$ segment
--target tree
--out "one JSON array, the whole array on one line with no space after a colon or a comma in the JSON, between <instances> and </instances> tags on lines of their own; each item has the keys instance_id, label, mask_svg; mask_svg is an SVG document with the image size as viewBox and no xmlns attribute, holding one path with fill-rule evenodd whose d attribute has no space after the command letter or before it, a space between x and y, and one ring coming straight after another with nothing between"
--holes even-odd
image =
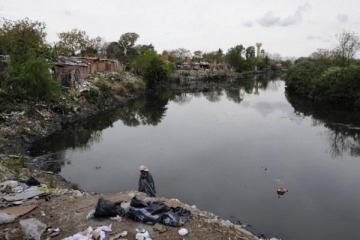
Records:
<instances>
[{"instance_id":1,"label":"tree","mask_svg":"<svg viewBox=\"0 0 360 240\"><path fill-rule=\"evenodd\" d=\"M246 48L246 54L245 52L246 59L253 58L255 57L255 47L253 46L248 46L250 47Z\"/></svg>"},{"instance_id":2,"label":"tree","mask_svg":"<svg viewBox=\"0 0 360 240\"><path fill-rule=\"evenodd\" d=\"M195 51L194 52L193 59L197 61L199 61L203 59L203 52L199 50Z\"/></svg>"},{"instance_id":3,"label":"tree","mask_svg":"<svg viewBox=\"0 0 360 240\"><path fill-rule=\"evenodd\" d=\"M339 45L333 49L333 53L335 61L338 65L343 66L349 66L351 62L356 54L360 49L360 39L358 35L353 32L347 31L344 30L342 33L337 35L337 38L339 42Z\"/></svg>"},{"instance_id":4,"label":"tree","mask_svg":"<svg viewBox=\"0 0 360 240\"><path fill-rule=\"evenodd\" d=\"M128 55L128 51L135 46L135 42L138 40L139 36L137 33L131 32L129 32L122 35L121 36L119 41L118 42L120 47L123 52L124 56L126 56Z\"/></svg>"},{"instance_id":5,"label":"tree","mask_svg":"<svg viewBox=\"0 0 360 240\"><path fill-rule=\"evenodd\" d=\"M236 70L234 71L240 72L244 70L244 59L243 57L244 49L243 45L237 45L237 46L230 48L227 53L225 57L227 62Z\"/></svg>"},{"instance_id":6,"label":"tree","mask_svg":"<svg viewBox=\"0 0 360 240\"><path fill-rule=\"evenodd\" d=\"M43 56L50 57L51 53L51 49L50 45L46 43L45 39L46 35L45 29L46 27L45 23L40 22L36 21L31 21L27 18L17 21L4 20L4 22L0 30L0 55L12 55L13 61L20 60L21 62L22 55L32 49L37 56Z\"/></svg>"},{"instance_id":7,"label":"tree","mask_svg":"<svg viewBox=\"0 0 360 240\"><path fill-rule=\"evenodd\" d=\"M46 100L51 99L60 93L60 87L52 78L50 74L48 61L51 54L51 47L46 43L45 38L46 34L45 29L45 24L37 21L33 22L28 19L18 21L13 22L6 20L0 30L0 42L1 54L5 54L9 56L9 61L8 61L4 79L1 83L1 87L5 89L10 95L24 99L41 99Z\"/></svg>"},{"instance_id":8,"label":"tree","mask_svg":"<svg viewBox=\"0 0 360 240\"><path fill-rule=\"evenodd\" d=\"M205 53L203 54L203 58L206 62L213 63L223 63L224 61L224 55L222 49L219 48L218 51L216 51Z\"/></svg>"},{"instance_id":9,"label":"tree","mask_svg":"<svg viewBox=\"0 0 360 240\"><path fill-rule=\"evenodd\" d=\"M169 70L161 59L161 57L154 51L147 51L142 54L136 57L134 61L134 65L135 69L144 79L146 83L146 85L148 89L152 89L156 88L161 85L161 83L168 79Z\"/></svg>"},{"instance_id":10,"label":"tree","mask_svg":"<svg viewBox=\"0 0 360 240\"><path fill-rule=\"evenodd\" d=\"M176 64L180 64L184 62L186 58L192 58L192 54L191 54L190 50L188 50L183 48L180 48L176 49L168 51L169 57L169 61L174 63Z\"/></svg>"},{"instance_id":11,"label":"tree","mask_svg":"<svg viewBox=\"0 0 360 240\"><path fill-rule=\"evenodd\" d=\"M79 55L84 56L96 56L100 47L98 42L96 39L92 39L87 35L85 31L83 31L76 29L74 29L68 32L63 32L58 34L59 42L55 43L54 51L58 55L71 56L75 56Z\"/></svg>"},{"instance_id":12,"label":"tree","mask_svg":"<svg viewBox=\"0 0 360 240\"><path fill-rule=\"evenodd\" d=\"M109 44L108 45L106 49L106 54L107 58L114 59L120 59L122 55L121 50L118 43L116 42L112 42Z\"/></svg>"}]
</instances>

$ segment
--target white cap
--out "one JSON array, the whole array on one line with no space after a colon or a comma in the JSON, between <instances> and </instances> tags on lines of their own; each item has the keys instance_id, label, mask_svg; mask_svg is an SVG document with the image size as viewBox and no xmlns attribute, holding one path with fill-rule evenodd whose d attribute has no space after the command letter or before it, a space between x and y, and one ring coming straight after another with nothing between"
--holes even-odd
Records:
<instances>
[{"instance_id":1,"label":"white cap","mask_svg":"<svg viewBox=\"0 0 360 240\"><path fill-rule=\"evenodd\" d=\"M148 172L148 168L144 165L141 165L139 168L140 171L144 171Z\"/></svg>"}]
</instances>

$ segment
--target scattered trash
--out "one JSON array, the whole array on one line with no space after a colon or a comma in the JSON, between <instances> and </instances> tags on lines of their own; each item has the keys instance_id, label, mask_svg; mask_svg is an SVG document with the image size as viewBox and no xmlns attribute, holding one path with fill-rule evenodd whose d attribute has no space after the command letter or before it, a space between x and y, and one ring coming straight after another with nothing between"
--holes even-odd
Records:
<instances>
[{"instance_id":1,"label":"scattered trash","mask_svg":"<svg viewBox=\"0 0 360 240\"><path fill-rule=\"evenodd\" d=\"M127 210L126 216L131 219L135 221L142 222L146 224L150 224L153 225L159 222L165 225L176 227L182 226L190 218L191 214L189 210L179 207L175 208L171 208L166 205L162 202L158 201L147 201L149 202L142 201L134 197L131 201L130 206Z\"/></svg>"},{"instance_id":2,"label":"scattered trash","mask_svg":"<svg viewBox=\"0 0 360 240\"><path fill-rule=\"evenodd\" d=\"M163 233L167 231L166 227L158 223L154 225L153 228L154 231L158 231L159 233Z\"/></svg>"},{"instance_id":3,"label":"scattered trash","mask_svg":"<svg viewBox=\"0 0 360 240\"><path fill-rule=\"evenodd\" d=\"M144 229L136 229L137 233L135 237L136 240L151 240L151 239L149 235L148 231L147 231Z\"/></svg>"},{"instance_id":4,"label":"scattered trash","mask_svg":"<svg viewBox=\"0 0 360 240\"><path fill-rule=\"evenodd\" d=\"M6 208L0 210L0 213L4 213L14 215L17 217L22 216L30 212L36 208L38 206L34 204L33 205L23 206L10 207Z\"/></svg>"},{"instance_id":5,"label":"scattered trash","mask_svg":"<svg viewBox=\"0 0 360 240\"><path fill-rule=\"evenodd\" d=\"M123 231L123 232L117 234L109 239L110 240L114 240L121 239L127 236L128 232L127 231Z\"/></svg>"},{"instance_id":6,"label":"scattered trash","mask_svg":"<svg viewBox=\"0 0 360 240\"><path fill-rule=\"evenodd\" d=\"M30 187L23 192L14 194L15 195L9 195L3 196L3 200L4 199L9 202L11 202L23 200L29 199L34 197L39 196L46 194L46 191L42 189L44 188L38 187Z\"/></svg>"},{"instance_id":7,"label":"scattered trash","mask_svg":"<svg viewBox=\"0 0 360 240\"><path fill-rule=\"evenodd\" d=\"M2 224L9 223L13 222L15 220L16 216L14 215L9 214L5 213L0 213L0 225Z\"/></svg>"},{"instance_id":8,"label":"scattered trash","mask_svg":"<svg viewBox=\"0 0 360 240\"><path fill-rule=\"evenodd\" d=\"M59 235L60 233L60 228L59 227L57 228L49 228L48 231L50 235L50 237L55 237Z\"/></svg>"},{"instance_id":9,"label":"scattered trash","mask_svg":"<svg viewBox=\"0 0 360 240\"><path fill-rule=\"evenodd\" d=\"M283 195L287 192L289 191L287 189L283 187L279 187L277 190L277 194L279 195Z\"/></svg>"},{"instance_id":10,"label":"scattered trash","mask_svg":"<svg viewBox=\"0 0 360 240\"><path fill-rule=\"evenodd\" d=\"M250 228L253 226L250 224L240 222L242 221L237 221L233 224L235 224L239 226L244 229Z\"/></svg>"},{"instance_id":11,"label":"scattered trash","mask_svg":"<svg viewBox=\"0 0 360 240\"><path fill-rule=\"evenodd\" d=\"M91 209L88 214L86 218L86 220L90 219L90 218L94 217L95 209Z\"/></svg>"},{"instance_id":12,"label":"scattered trash","mask_svg":"<svg viewBox=\"0 0 360 240\"><path fill-rule=\"evenodd\" d=\"M111 224L108 226L101 226L94 230L91 226L87 228L87 230L83 232L75 234L75 235L65 238L63 239L66 240L93 240L91 239L98 240L104 240L106 236L105 232L113 231L111 229L112 225Z\"/></svg>"},{"instance_id":13,"label":"scattered trash","mask_svg":"<svg viewBox=\"0 0 360 240\"><path fill-rule=\"evenodd\" d=\"M121 218L118 214L116 217L111 217L110 220L121 222L122 220L122 216Z\"/></svg>"},{"instance_id":14,"label":"scattered trash","mask_svg":"<svg viewBox=\"0 0 360 240\"><path fill-rule=\"evenodd\" d=\"M17 181L12 180L8 180L4 182L1 182L0 185L0 190L3 192L8 188L12 189L18 186L19 186L19 182Z\"/></svg>"},{"instance_id":15,"label":"scattered trash","mask_svg":"<svg viewBox=\"0 0 360 240\"><path fill-rule=\"evenodd\" d=\"M34 218L31 218L22 220L19 221L23 231L24 231L26 237L28 238L32 238L36 240L40 240L41 238L42 233L44 232L47 226L47 225Z\"/></svg>"},{"instance_id":16,"label":"scattered trash","mask_svg":"<svg viewBox=\"0 0 360 240\"><path fill-rule=\"evenodd\" d=\"M178 234L181 236L185 236L190 232L185 228L181 228L178 230Z\"/></svg>"},{"instance_id":17,"label":"scattered trash","mask_svg":"<svg viewBox=\"0 0 360 240\"><path fill-rule=\"evenodd\" d=\"M47 216L46 215L44 211L40 211L41 216L43 217Z\"/></svg>"},{"instance_id":18,"label":"scattered trash","mask_svg":"<svg viewBox=\"0 0 360 240\"><path fill-rule=\"evenodd\" d=\"M103 198L99 198L96 209L95 210L94 217L111 217L119 215L119 216L123 216L125 215L125 211L121 206L121 201L119 202L112 202Z\"/></svg>"},{"instance_id":19,"label":"scattered trash","mask_svg":"<svg viewBox=\"0 0 360 240\"><path fill-rule=\"evenodd\" d=\"M28 177L30 178L24 181L24 180L19 181L22 182L29 186L39 186L40 184L40 182L38 180L31 176L32 177Z\"/></svg>"},{"instance_id":20,"label":"scattered trash","mask_svg":"<svg viewBox=\"0 0 360 240\"><path fill-rule=\"evenodd\" d=\"M124 231L120 233L120 237L126 237L128 233L127 231Z\"/></svg>"}]
</instances>

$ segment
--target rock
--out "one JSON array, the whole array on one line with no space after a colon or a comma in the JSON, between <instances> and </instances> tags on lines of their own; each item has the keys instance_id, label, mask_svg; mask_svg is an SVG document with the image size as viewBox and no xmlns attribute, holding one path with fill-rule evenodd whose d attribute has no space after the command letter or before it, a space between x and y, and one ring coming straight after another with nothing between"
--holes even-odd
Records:
<instances>
[{"instance_id":1,"label":"rock","mask_svg":"<svg viewBox=\"0 0 360 240\"><path fill-rule=\"evenodd\" d=\"M165 226L158 223L157 223L153 226L153 230L156 231L160 232L158 233L163 233L167 231L166 227Z\"/></svg>"}]
</instances>

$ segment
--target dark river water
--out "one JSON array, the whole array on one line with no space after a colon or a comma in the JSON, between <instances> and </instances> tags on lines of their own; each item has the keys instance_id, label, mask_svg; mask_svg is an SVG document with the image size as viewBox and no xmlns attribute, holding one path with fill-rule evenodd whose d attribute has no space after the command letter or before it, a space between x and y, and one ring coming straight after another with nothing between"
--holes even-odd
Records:
<instances>
[{"instance_id":1,"label":"dark river water","mask_svg":"<svg viewBox=\"0 0 360 240\"><path fill-rule=\"evenodd\" d=\"M281 79L271 80L249 80L212 84L207 92L174 94L170 91L164 91L153 96L147 96L120 107L115 111L92 121L75 126L39 144L33 153L54 153L54 160L47 164L48 169L59 173L66 179L76 183L83 189L99 192L117 192L137 189L139 165L146 164L153 175L159 195L178 199L203 210L210 211L226 219L251 224L250 231L284 239L360 239L360 141L360 118L357 112L331 109L325 106L315 106L299 99L285 94L285 83ZM280 198L275 191L282 186L289 190Z\"/></svg>"}]
</instances>

